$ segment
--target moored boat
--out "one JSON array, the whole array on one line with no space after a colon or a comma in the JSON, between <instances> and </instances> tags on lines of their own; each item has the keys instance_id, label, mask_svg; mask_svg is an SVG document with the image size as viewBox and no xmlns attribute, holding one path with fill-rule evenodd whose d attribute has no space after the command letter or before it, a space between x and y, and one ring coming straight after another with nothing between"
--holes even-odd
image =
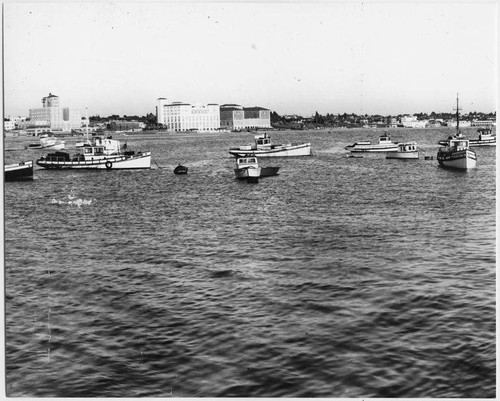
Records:
<instances>
[{"instance_id":1,"label":"moored boat","mask_svg":"<svg viewBox=\"0 0 500 401\"><path fill-rule=\"evenodd\" d=\"M27 148L30 149L42 149L61 150L65 148L65 141L61 140L50 134L43 134L40 138L39 143L33 144L29 144Z\"/></svg>"},{"instance_id":2,"label":"moored boat","mask_svg":"<svg viewBox=\"0 0 500 401\"><path fill-rule=\"evenodd\" d=\"M419 159L419 154L416 142L405 142L403 143L398 143L398 148L394 151L390 151L386 153L386 159Z\"/></svg>"},{"instance_id":3,"label":"moored boat","mask_svg":"<svg viewBox=\"0 0 500 401\"><path fill-rule=\"evenodd\" d=\"M114 169L149 169L151 165L151 152L142 152L126 151L119 141L108 138L106 141L98 140L84 144L81 148L83 152L71 156L65 152L59 152L51 153L46 156L39 159L35 162L40 166L49 169L105 169L109 170Z\"/></svg>"},{"instance_id":4,"label":"moored boat","mask_svg":"<svg viewBox=\"0 0 500 401\"><path fill-rule=\"evenodd\" d=\"M272 144L270 136L266 133L262 135L257 135L254 137L255 143L252 145L230 148L229 153L236 157L242 157L249 154L254 156L263 157L279 157L302 156L307 156L311 155L311 147L310 143L294 144L295 143L281 144Z\"/></svg>"},{"instance_id":5,"label":"moored boat","mask_svg":"<svg viewBox=\"0 0 500 401\"><path fill-rule=\"evenodd\" d=\"M469 140L462 135L459 129L459 106L458 93L457 95L457 101L456 116L457 124L456 129L457 131L455 136L448 140L446 145L438 150L437 159L440 166L449 168L462 169L470 169L476 167L477 160L476 153L469 149Z\"/></svg>"},{"instance_id":6,"label":"moored boat","mask_svg":"<svg viewBox=\"0 0 500 401\"><path fill-rule=\"evenodd\" d=\"M371 144L371 141L359 141L345 147L345 149L351 152L390 152L398 150L398 144L393 142L388 134L385 134L381 136L380 135L378 143Z\"/></svg>"},{"instance_id":7,"label":"moored boat","mask_svg":"<svg viewBox=\"0 0 500 401\"><path fill-rule=\"evenodd\" d=\"M179 164L174 170L174 174L180 175L183 174L187 174L188 172L188 167L184 166Z\"/></svg>"},{"instance_id":8,"label":"moored boat","mask_svg":"<svg viewBox=\"0 0 500 401\"><path fill-rule=\"evenodd\" d=\"M9 164L4 166L4 177L5 181L16 181L33 180L33 161L24 161L22 162L13 164Z\"/></svg>"},{"instance_id":9,"label":"moored boat","mask_svg":"<svg viewBox=\"0 0 500 401\"><path fill-rule=\"evenodd\" d=\"M489 128L480 128L476 131L478 134L478 138L476 139L469 139L469 146L471 147L482 146L496 146L496 135L492 135L492 130Z\"/></svg>"},{"instance_id":10,"label":"moored boat","mask_svg":"<svg viewBox=\"0 0 500 401\"><path fill-rule=\"evenodd\" d=\"M277 175L280 167L261 167L258 162L257 157L248 154L243 157L239 157L236 159L236 163L234 171L237 179L255 179Z\"/></svg>"},{"instance_id":11,"label":"moored boat","mask_svg":"<svg viewBox=\"0 0 500 401\"><path fill-rule=\"evenodd\" d=\"M468 169L475 168L477 160L476 153L469 149L469 141L463 138L459 139L455 138L450 140L448 145L439 149L437 156L438 161L440 166L459 169Z\"/></svg>"}]
</instances>

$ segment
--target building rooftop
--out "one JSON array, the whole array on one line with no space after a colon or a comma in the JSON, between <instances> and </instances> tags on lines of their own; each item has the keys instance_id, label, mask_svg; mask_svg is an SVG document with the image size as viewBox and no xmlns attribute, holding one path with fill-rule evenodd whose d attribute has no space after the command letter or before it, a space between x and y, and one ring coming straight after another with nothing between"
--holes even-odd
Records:
<instances>
[{"instance_id":1,"label":"building rooftop","mask_svg":"<svg viewBox=\"0 0 500 401\"><path fill-rule=\"evenodd\" d=\"M245 107L244 110L256 110L254 111L261 110L270 110L262 107L256 106L253 107Z\"/></svg>"}]
</instances>

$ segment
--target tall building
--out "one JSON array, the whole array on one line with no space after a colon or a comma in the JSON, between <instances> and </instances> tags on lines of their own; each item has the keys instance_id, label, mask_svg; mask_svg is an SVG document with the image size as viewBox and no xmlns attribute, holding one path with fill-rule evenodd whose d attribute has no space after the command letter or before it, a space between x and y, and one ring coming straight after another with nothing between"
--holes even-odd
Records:
<instances>
[{"instance_id":1,"label":"tall building","mask_svg":"<svg viewBox=\"0 0 500 401\"><path fill-rule=\"evenodd\" d=\"M70 131L73 129L78 129L82 127L82 113L80 108L61 108L59 105L59 97L50 93L49 96L42 98L42 108L29 109L29 117L30 119L29 126L35 128L50 128L51 130Z\"/></svg>"},{"instance_id":2,"label":"tall building","mask_svg":"<svg viewBox=\"0 0 500 401\"><path fill-rule=\"evenodd\" d=\"M220 129L220 116L218 104L197 105L193 105L186 103L178 102L168 103L165 98L159 98L157 109L157 122L165 127L169 130L180 131L198 131L202 132L211 131L216 131Z\"/></svg>"},{"instance_id":3,"label":"tall building","mask_svg":"<svg viewBox=\"0 0 500 401\"><path fill-rule=\"evenodd\" d=\"M221 128L237 131L247 129L271 128L270 114L270 110L260 107L253 107L245 108L236 104L225 104L220 107L220 112Z\"/></svg>"},{"instance_id":4,"label":"tall building","mask_svg":"<svg viewBox=\"0 0 500 401\"><path fill-rule=\"evenodd\" d=\"M221 106L220 107L220 122L221 128L226 129L232 131L237 131L246 129L244 117L244 111L242 106L235 104L226 104Z\"/></svg>"}]
</instances>

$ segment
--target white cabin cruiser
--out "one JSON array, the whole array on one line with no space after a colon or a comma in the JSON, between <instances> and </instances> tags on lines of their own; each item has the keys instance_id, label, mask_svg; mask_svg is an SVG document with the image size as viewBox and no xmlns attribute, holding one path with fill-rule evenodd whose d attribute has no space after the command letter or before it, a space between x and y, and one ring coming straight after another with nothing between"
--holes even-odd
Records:
<instances>
[{"instance_id":1,"label":"white cabin cruiser","mask_svg":"<svg viewBox=\"0 0 500 401\"><path fill-rule=\"evenodd\" d=\"M373 144L369 141L358 141L351 145L346 146L345 149L351 152L390 152L398 150L398 144L393 142L388 134L385 134L381 136L380 135L378 143Z\"/></svg>"},{"instance_id":2,"label":"white cabin cruiser","mask_svg":"<svg viewBox=\"0 0 500 401\"><path fill-rule=\"evenodd\" d=\"M478 139L469 139L469 146L471 147L482 146L496 146L496 135L492 135L492 130L489 128L479 128L477 131L478 135Z\"/></svg>"},{"instance_id":3,"label":"white cabin cruiser","mask_svg":"<svg viewBox=\"0 0 500 401\"><path fill-rule=\"evenodd\" d=\"M260 157L278 157L301 156L307 156L311 155L311 147L310 143L296 144L291 143L285 144L272 144L270 136L266 133L262 135L257 135L254 137L255 143L252 145L241 146L241 147L230 148L229 153L236 157L242 157L249 154Z\"/></svg>"},{"instance_id":4,"label":"white cabin cruiser","mask_svg":"<svg viewBox=\"0 0 500 401\"><path fill-rule=\"evenodd\" d=\"M390 151L386 153L386 159L419 159L419 154L416 142L405 142L403 143L398 143L398 147L396 151Z\"/></svg>"}]
</instances>

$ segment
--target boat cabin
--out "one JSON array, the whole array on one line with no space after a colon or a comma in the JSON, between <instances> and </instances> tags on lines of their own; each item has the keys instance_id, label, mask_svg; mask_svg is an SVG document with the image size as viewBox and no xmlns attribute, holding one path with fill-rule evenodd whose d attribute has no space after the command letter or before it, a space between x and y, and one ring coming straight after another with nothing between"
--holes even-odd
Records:
<instances>
[{"instance_id":1,"label":"boat cabin","mask_svg":"<svg viewBox=\"0 0 500 401\"><path fill-rule=\"evenodd\" d=\"M87 156L104 156L104 147L98 146L85 146L83 149L84 155Z\"/></svg>"},{"instance_id":2,"label":"boat cabin","mask_svg":"<svg viewBox=\"0 0 500 401\"><path fill-rule=\"evenodd\" d=\"M242 158L237 158L236 163L236 167L239 168L244 168L252 166L256 167L258 166L258 162L256 157L244 157Z\"/></svg>"},{"instance_id":3,"label":"boat cabin","mask_svg":"<svg viewBox=\"0 0 500 401\"><path fill-rule=\"evenodd\" d=\"M406 152L417 151L417 148L415 143L402 143L398 144L398 151L401 152Z\"/></svg>"},{"instance_id":4,"label":"boat cabin","mask_svg":"<svg viewBox=\"0 0 500 401\"><path fill-rule=\"evenodd\" d=\"M379 144L392 144L392 142L390 136L387 134L385 134L379 137Z\"/></svg>"},{"instance_id":5,"label":"boat cabin","mask_svg":"<svg viewBox=\"0 0 500 401\"><path fill-rule=\"evenodd\" d=\"M267 146L271 146L271 141L270 136L267 135L267 133L264 133L264 135L259 135L255 136L255 142L258 147Z\"/></svg>"},{"instance_id":6,"label":"boat cabin","mask_svg":"<svg viewBox=\"0 0 500 401\"><path fill-rule=\"evenodd\" d=\"M449 141L449 147L456 151L464 150L469 149L469 142L467 139L461 138L454 138Z\"/></svg>"}]
</instances>

